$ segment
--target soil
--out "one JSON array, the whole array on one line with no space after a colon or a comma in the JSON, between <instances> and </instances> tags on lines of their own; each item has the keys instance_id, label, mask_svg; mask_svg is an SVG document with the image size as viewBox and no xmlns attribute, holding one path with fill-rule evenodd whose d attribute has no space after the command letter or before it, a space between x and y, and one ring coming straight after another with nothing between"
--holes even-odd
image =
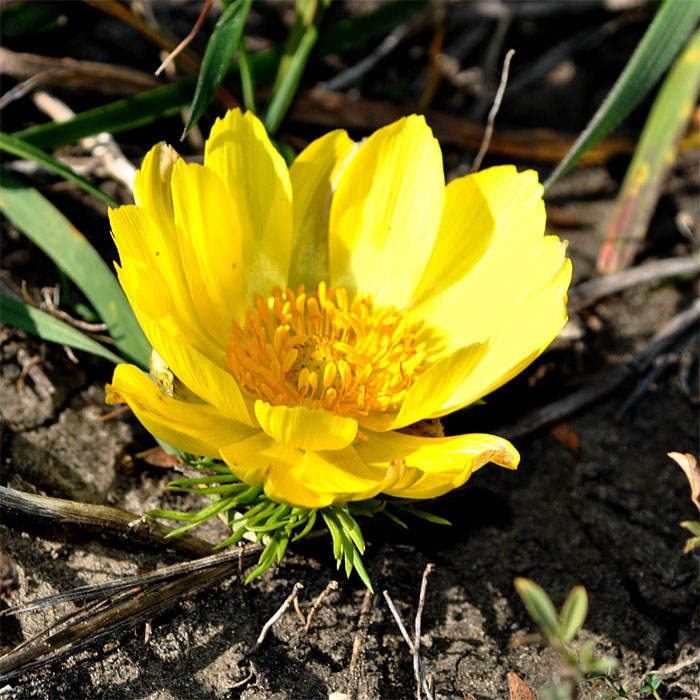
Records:
<instances>
[{"instance_id":1,"label":"soil","mask_svg":"<svg viewBox=\"0 0 700 700\"><path fill-rule=\"evenodd\" d=\"M381 593L387 590L411 630L424 568L434 562L422 616L422 657L438 698L509 698L507 674L515 671L533 691L557 684L565 671L556 652L531 638L536 629L514 589L513 578L524 575L542 585L559 608L572 586L583 583L590 598L590 612L573 648L592 640L597 657L612 656L619 664L608 680L581 682L578 696L585 700L627 687L630 698L652 697L640 689L650 671L661 669L663 700L700 698L700 650L699 557L682 552L687 533L678 522L697 518L684 473L665 455L671 450L698 453L698 410L673 367L659 377L631 410L619 415L638 378L551 430L516 441L523 462L515 474L490 465L472 478L465 489L430 505L431 512L451 520L451 527L413 521L407 531L383 521L366 523L366 565L376 592L368 601L359 578L337 573L327 539L298 543L280 565L242 589L234 576L153 619L148 644L143 626L92 646L50 666L12 679L0 691L1 698L140 698L151 700L238 697L245 700L323 699L337 692L359 698L415 698L413 661ZM139 514L152 507L200 508L200 501L177 498L164 489L177 473L134 457L154 442L128 413L105 421L104 384L112 376L110 363L79 353L76 366L62 349L4 326L1 341L2 484L24 491L120 508ZM463 411L445 421L447 431L491 431L600 377L631 358L671 318L697 295L697 281L681 280L618 294L573 317L571 332L517 379L488 398L487 404ZM13 605L83 585L152 570L183 558L171 551L45 526L39 528L2 518L2 546L17 567L19 587L9 601ZM548 203L575 227L551 231L569 239L576 281L589 278L611 215L621 173L611 164L576 170L554 190ZM643 259L689 253L692 245L674 227L677 212L689 212L697 222L698 153L679 158L653 222ZM30 292L57 283L57 271L29 242L3 224L3 280L27 281ZM646 25L638 21L623 32L621 49L577 54L574 65L585 78L568 86L578 105L605 91L618 69L598 81L603 60L613 55L616 68L622 66ZM40 188L83 230L91 230L110 260L107 220L100 206L47 177ZM571 131L582 127L591 110L551 110L563 97L563 88L555 85L548 94L543 85L523 117L528 123ZM317 610L308 634L292 609L281 617L258 652L248 655L263 626L299 582L304 586L298 601L304 613L333 578L341 584ZM2 619L1 646L6 650L33 636L75 606L67 604ZM403 60L429 44L430 31L416 36L361 84L362 94L376 98L379 87L396 83ZM523 19L512 27L513 42L529 47L541 39L553 44L551 18L538 27ZM77 58L135 64L112 45L88 36ZM568 33L576 23L598 27L610 12L596 2L563 15ZM118 137L136 163L151 143L152 127ZM274 4L258 9L256 32L282 21ZM125 29L114 20L94 13L95 38ZM503 127L518 124L518 106L504 104ZM458 171L468 154L447 151L448 171ZM461 115L460 108L439 92L433 106ZM213 524L199 535L214 543L226 535ZM28 124L13 105L8 131ZM163 123L171 142L177 142L177 120ZM33 372L22 374L28 358L38 358ZM353 674L349 670L357 638L360 646ZM128 193L111 192L128 202ZM691 380L697 388L697 363Z\"/></svg>"}]
</instances>

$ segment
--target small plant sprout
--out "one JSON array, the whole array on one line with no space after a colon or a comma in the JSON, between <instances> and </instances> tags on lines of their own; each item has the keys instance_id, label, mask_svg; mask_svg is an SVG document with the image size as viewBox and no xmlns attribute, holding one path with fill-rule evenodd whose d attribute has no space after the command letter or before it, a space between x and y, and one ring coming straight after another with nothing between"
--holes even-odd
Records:
<instances>
[{"instance_id":1,"label":"small plant sprout","mask_svg":"<svg viewBox=\"0 0 700 700\"><path fill-rule=\"evenodd\" d=\"M658 690L661 684L661 678L653 673L647 676L645 683L641 686L640 691L642 693L648 693L652 694L655 700L661 700Z\"/></svg>"},{"instance_id":2,"label":"small plant sprout","mask_svg":"<svg viewBox=\"0 0 700 700\"><path fill-rule=\"evenodd\" d=\"M700 469L696 458L690 453L671 452L667 455L676 462L683 470L689 482L691 489L691 499L700 512ZM690 531L693 537L687 539L684 548L684 552L688 553L696 548L700 547L700 521L684 521L679 524Z\"/></svg>"},{"instance_id":3,"label":"small plant sprout","mask_svg":"<svg viewBox=\"0 0 700 700\"><path fill-rule=\"evenodd\" d=\"M578 683L607 675L615 668L617 662L608 656L598 660L594 655L594 644L592 640L583 644L577 654L569 645L580 631L588 611L588 597L584 586L576 586L571 590L558 614L546 591L527 578L516 578L514 585L530 616L538 626L547 643L557 651L565 665L567 671L562 675L559 685L543 689L542 696L551 700L574 700L578 692Z\"/></svg>"}]
</instances>

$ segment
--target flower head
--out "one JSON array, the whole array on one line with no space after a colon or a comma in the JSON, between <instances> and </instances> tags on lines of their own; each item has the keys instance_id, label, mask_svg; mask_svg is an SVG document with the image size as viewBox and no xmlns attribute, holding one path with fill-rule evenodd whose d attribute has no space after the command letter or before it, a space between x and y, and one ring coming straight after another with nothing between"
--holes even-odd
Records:
<instances>
[{"instance_id":1,"label":"flower head","mask_svg":"<svg viewBox=\"0 0 700 700\"><path fill-rule=\"evenodd\" d=\"M269 498L294 505L316 507L370 498L380 493L409 498L432 498L459 486L488 461L513 469L520 458L508 441L492 435L424 436L409 428L420 420L437 418L468 405L502 385L537 357L562 328L571 269L562 241L544 234L545 213L535 172L518 173L512 166L494 168L445 183L440 148L422 117L410 116L379 130L356 145L344 131L334 131L311 143L288 169L255 116L235 110L216 122L206 145L204 165L188 164L169 147L159 143L148 153L135 181L135 204L109 212L120 261L119 280L154 351L152 371L157 383L133 365L118 365L108 392L108 402L126 401L150 433L192 454L222 458L237 477L252 485L262 482Z\"/></svg>"}]
</instances>

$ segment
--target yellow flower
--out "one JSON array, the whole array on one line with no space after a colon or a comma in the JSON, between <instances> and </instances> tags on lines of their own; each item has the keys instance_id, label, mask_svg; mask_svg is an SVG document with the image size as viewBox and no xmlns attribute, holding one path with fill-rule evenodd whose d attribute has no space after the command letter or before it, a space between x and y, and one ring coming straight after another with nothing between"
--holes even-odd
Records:
<instances>
[{"instance_id":1,"label":"yellow flower","mask_svg":"<svg viewBox=\"0 0 700 700\"><path fill-rule=\"evenodd\" d=\"M340 129L312 142L288 169L255 116L235 110L216 122L206 144L204 165L185 163L170 147L159 143L147 155L135 181L135 204L109 212L120 261L119 280L168 380L155 382L133 365L117 366L107 401L128 403L148 431L186 452L223 459L235 475L250 485L263 482L266 495L275 500L308 508L386 495L411 498L433 498L465 483L472 473L489 461L514 469L520 456L508 441L485 433L432 438L402 430L424 419L437 418L475 402L520 372L551 342L566 321L565 295L571 272L562 241L544 234L545 214L536 173L517 173L513 166L492 168L445 184L440 147L421 116L406 117L356 144Z\"/></svg>"}]
</instances>

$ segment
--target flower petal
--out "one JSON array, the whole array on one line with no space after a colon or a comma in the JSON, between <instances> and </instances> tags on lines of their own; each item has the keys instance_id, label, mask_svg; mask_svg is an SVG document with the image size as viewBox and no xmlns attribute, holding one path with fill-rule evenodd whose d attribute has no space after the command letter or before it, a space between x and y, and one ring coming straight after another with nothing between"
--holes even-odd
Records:
<instances>
[{"instance_id":1,"label":"flower petal","mask_svg":"<svg viewBox=\"0 0 700 700\"><path fill-rule=\"evenodd\" d=\"M229 418L216 408L202 404L179 401L165 395L145 373L133 365L120 364L115 369L112 385L107 385L107 403L127 402L137 418L149 432L176 448L198 455L218 457L220 448L234 441L243 440L258 431Z\"/></svg>"},{"instance_id":2,"label":"flower petal","mask_svg":"<svg viewBox=\"0 0 700 700\"><path fill-rule=\"evenodd\" d=\"M184 273L179 277L174 274L172 260L168 258L166 241L153 216L146 210L132 204L108 211L113 234L119 252L121 265L115 265L121 285L133 309L139 308L142 312L152 318L176 314L180 326L189 343L208 355L223 355L223 350L201 324L194 310L189 290L184 280Z\"/></svg>"},{"instance_id":3,"label":"flower petal","mask_svg":"<svg viewBox=\"0 0 700 700\"><path fill-rule=\"evenodd\" d=\"M244 424L257 427L257 422L253 416L252 407L245 399L234 377L223 366L223 356L211 359L189 345L188 339L177 326L174 318L170 316L153 319L135 309L141 327L154 348L177 378L205 402L219 409L231 418Z\"/></svg>"},{"instance_id":4,"label":"flower petal","mask_svg":"<svg viewBox=\"0 0 700 700\"><path fill-rule=\"evenodd\" d=\"M256 484L263 480L266 495L274 500L308 508L324 507L332 503L370 498L380 492L384 483L386 469L369 467L360 457L352 445L342 450L313 452L302 450L281 444L264 434L264 432L243 441L221 448L221 455L234 474L247 483Z\"/></svg>"},{"instance_id":5,"label":"flower petal","mask_svg":"<svg viewBox=\"0 0 700 700\"><path fill-rule=\"evenodd\" d=\"M340 416L325 410L311 410L303 406L273 406L263 400L256 400L254 409L256 416L264 432L279 443L304 450L340 450L351 444L356 437L358 426L354 419Z\"/></svg>"},{"instance_id":6,"label":"flower petal","mask_svg":"<svg viewBox=\"0 0 700 700\"><path fill-rule=\"evenodd\" d=\"M217 174L231 195L230 208L234 210L239 223L245 269L245 301L251 305L256 292L267 298L275 286L286 289L292 245L292 192L289 174L284 160L271 143L262 122L250 112L244 114L238 109L228 112L224 117L216 120L205 146L205 165Z\"/></svg>"},{"instance_id":7,"label":"flower petal","mask_svg":"<svg viewBox=\"0 0 700 700\"><path fill-rule=\"evenodd\" d=\"M473 473L490 461L510 469L515 469L519 461L519 455L513 446L505 439L487 434L471 434L442 438L425 438L398 432L378 433L367 432L368 440L357 443L357 452L371 466L390 468L398 462L404 464L403 473L395 484L383 489L383 493L404 498L434 498L464 484Z\"/></svg>"},{"instance_id":8,"label":"flower petal","mask_svg":"<svg viewBox=\"0 0 700 700\"><path fill-rule=\"evenodd\" d=\"M288 286L293 290L303 283L307 290L313 290L318 283L329 280L328 242L328 227L332 195L340 175L355 152L356 146L344 130L335 130L314 141L297 156L289 170L293 193L294 222L293 227L293 241Z\"/></svg>"},{"instance_id":9,"label":"flower petal","mask_svg":"<svg viewBox=\"0 0 700 700\"><path fill-rule=\"evenodd\" d=\"M335 287L345 287L352 297L357 290L371 295L375 304L405 308L422 274L437 234L444 201L444 178L440 148L422 117L414 115L378 130L363 144L343 172L331 204L329 232L330 283Z\"/></svg>"},{"instance_id":10,"label":"flower petal","mask_svg":"<svg viewBox=\"0 0 700 700\"><path fill-rule=\"evenodd\" d=\"M445 415L470 404L501 386L519 373L540 355L562 329L567 320L566 307L566 293L571 277L571 264L568 259L558 273L545 288L532 295L523 303L516 307L508 318L502 320L500 329L492 340L491 348L484 358L464 379L447 402L433 417Z\"/></svg>"},{"instance_id":11,"label":"flower petal","mask_svg":"<svg viewBox=\"0 0 700 700\"><path fill-rule=\"evenodd\" d=\"M445 353L461 346L484 340L497 332L506 318L532 294L547 286L565 264L565 245L555 237L544 237L545 213L541 195L542 189L534 172L517 173L512 165L489 169L473 175L474 181L487 200L496 220L496 229L489 247L474 267L459 281L444 291L426 299L413 310L413 317L424 320L447 342Z\"/></svg>"},{"instance_id":12,"label":"flower petal","mask_svg":"<svg viewBox=\"0 0 700 700\"><path fill-rule=\"evenodd\" d=\"M203 325L224 349L230 337L232 318L243 319L245 306L243 295L243 262L240 221L228 191L214 172L198 164L188 164L181 160L176 163L173 170L172 190L175 215L181 253L186 263L185 271L191 296Z\"/></svg>"},{"instance_id":13,"label":"flower petal","mask_svg":"<svg viewBox=\"0 0 700 700\"><path fill-rule=\"evenodd\" d=\"M404 427L423 419L433 417L453 394L457 388L490 351L487 343L471 345L457 350L447 357L441 359L418 378L408 392L398 414L387 413L372 413L359 419L360 426L376 431L386 431Z\"/></svg>"},{"instance_id":14,"label":"flower petal","mask_svg":"<svg viewBox=\"0 0 700 700\"><path fill-rule=\"evenodd\" d=\"M438 234L423 275L413 296L412 304L416 305L454 285L467 275L485 254L491 244L496 227L496 223L488 201L479 187L477 179L471 174L449 182L445 189L445 201Z\"/></svg>"}]
</instances>

